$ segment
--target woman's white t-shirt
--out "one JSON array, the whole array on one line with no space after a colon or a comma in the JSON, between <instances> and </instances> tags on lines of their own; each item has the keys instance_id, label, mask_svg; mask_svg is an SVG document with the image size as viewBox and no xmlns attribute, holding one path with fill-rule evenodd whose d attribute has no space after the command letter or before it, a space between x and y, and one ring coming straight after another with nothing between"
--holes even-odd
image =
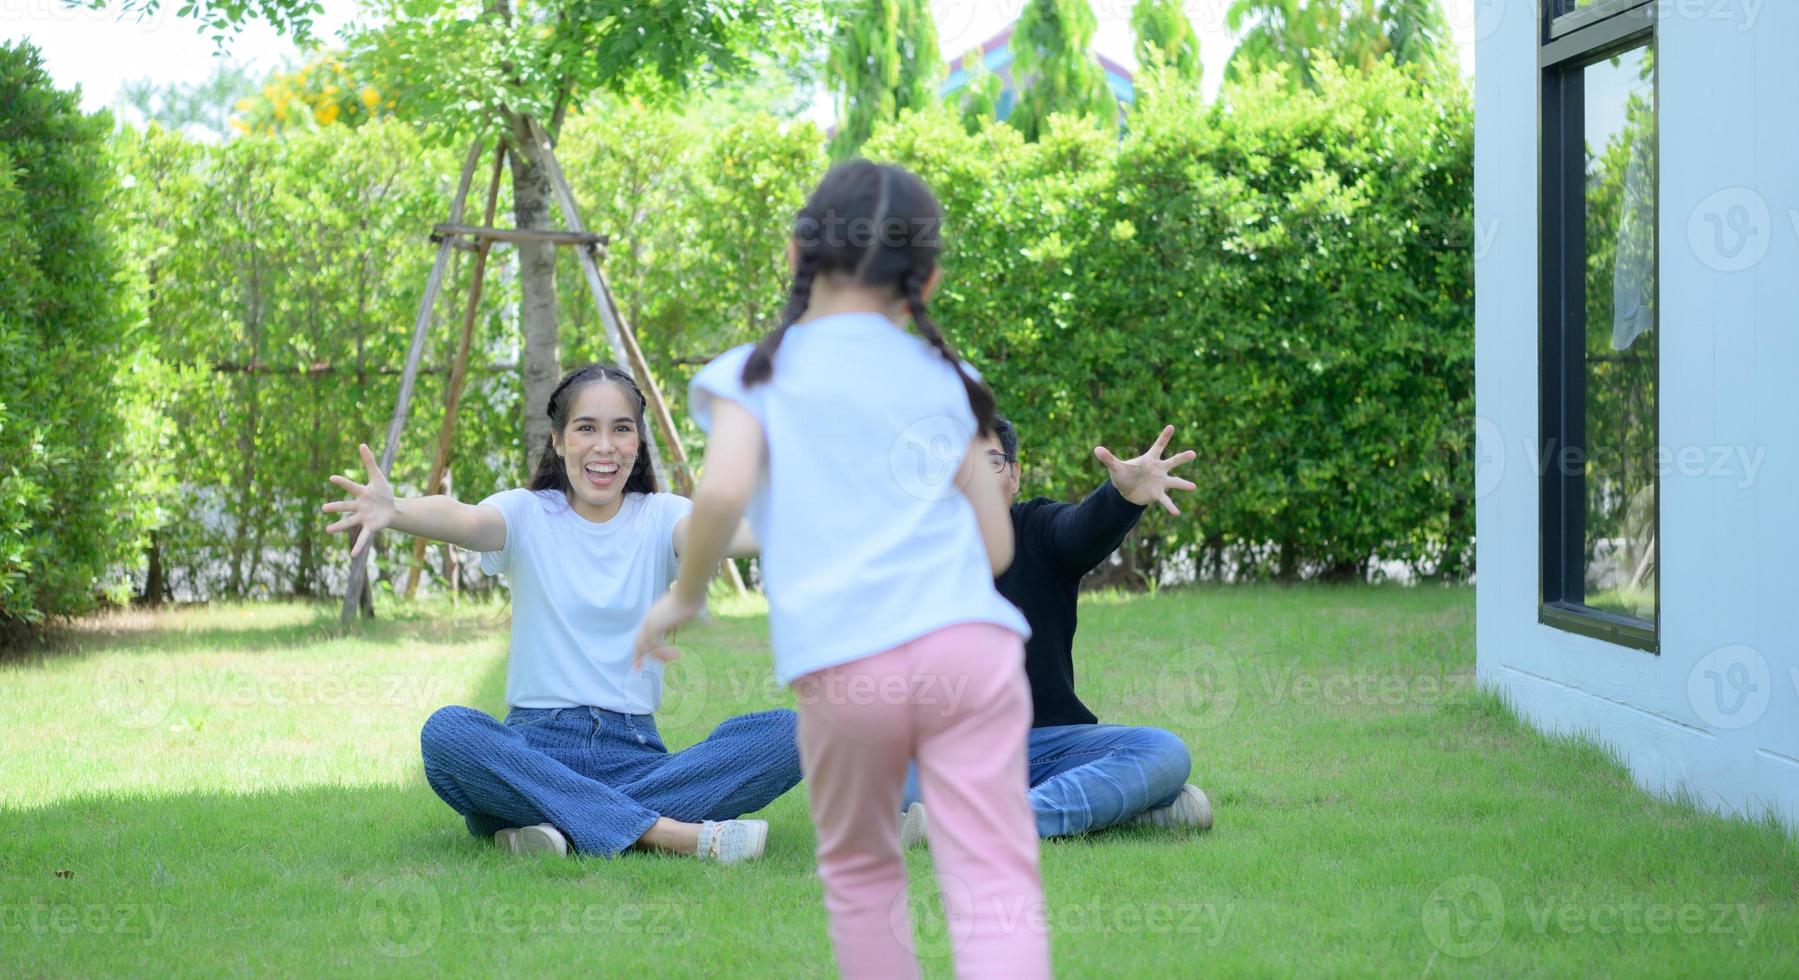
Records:
<instances>
[{"instance_id":1,"label":"woman's white t-shirt","mask_svg":"<svg viewBox=\"0 0 1799 980\"><path fill-rule=\"evenodd\" d=\"M691 511L691 500L674 494L625 493L618 513L605 523L594 523L576 513L563 492L511 489L488 497L479 504L496 508L505 518L507 530L505 549L480 555L483 572L507 575L513 605L506 703L515 707L540 708L594 706L626 714L650 714L660 705L663 677L661 662L649 657L640 673L631 669L635 632L652 603L665 592L678 571L673 542L674 526Z\"/></svg>"},{"instance_id":2,"label":"woman's white t-shirt","mask_svg":"<svg viewBox=\"0 0 1799 980\"><path fill-rule=\"evenodd\" d=\"M976 425L958 370L927 343L878 313L833 315L790 327L778 351L772 379L745 389L739 380L752 345L737 346L708 364L692 381L689 411L703 430L711 431L714 398L740 404L762 424L769 459L747 515L761 547L761 567L768 594L776 677L783 684L816 670L870 656L944 627L967 622L993 622L1028 637L1024 616L997 592L973 508L953 481Z\"/></svg>"}]
</instances>

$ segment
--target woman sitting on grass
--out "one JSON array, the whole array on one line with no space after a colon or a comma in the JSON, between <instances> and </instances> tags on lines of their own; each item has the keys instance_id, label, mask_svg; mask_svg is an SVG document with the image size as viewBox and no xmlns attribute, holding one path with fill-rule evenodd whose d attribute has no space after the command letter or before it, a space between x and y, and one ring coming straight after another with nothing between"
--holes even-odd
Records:
<instances>
[{"instance_id":1,"label":"woman sitting on grass","mask_svg":"<svg viewBox=\"0 0 1799 980\"><path fill-rule=\"evenodd\" d=\"M759 858L766 842L766 822L735 819L765 806L800 781L793 711L773 710L728 719L704 741L673 755L664 747L653 717L663 689L661 664L631 670L635 628L672 579L685 544L691 501L658 491L642 442L645 400L632 377L613 365L591 365L566 374L546 406L553 432L529 487L502 491L472 506L442 495L397 500L366 444L360 450L370 477L366 486L334 474L329 480L352 495L323 509L344 514L328 531L361 527L353 554L365 548L374 534L386 527L480 552L483 570L509 577L513 605L505 723L470 707L442 707L426 721L420 738L426 777L437 794L466 819L470 831L512 851L615 855L636 846L731 862ZM742 528L731 543L732 554L754 554L754 539Z\"/></svg>"}]
</instances>

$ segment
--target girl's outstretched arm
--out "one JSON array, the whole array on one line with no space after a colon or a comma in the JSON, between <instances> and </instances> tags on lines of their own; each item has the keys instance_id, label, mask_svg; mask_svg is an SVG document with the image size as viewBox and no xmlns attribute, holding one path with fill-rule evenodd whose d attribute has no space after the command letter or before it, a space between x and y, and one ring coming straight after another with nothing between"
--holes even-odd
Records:
<instances>
[{"instance_id":1,"label":"girl's outstretched arm","mask_svg":"<svg viewBox=\"0 0 1799 980\"><path fill-rule=\"evenodd\" d=\"M496 508L471 505L440 495L421 498L395 499L388 479L382 474L368 445L362 444L359 451L370 477L366 486L334 473L329 481L350 494L350 499L325 503L323 511L344 515L326 529L330 533L361 527L351 555L360 554L376 532L388 527L413 535L439 541L480 552L501 551L507 540L505 518Z\"/></svg>"},{"instance_id":2,"label":"girl's outstretched arm","mask_svg":"<svg viewBox=\"0 0 1799 980\"><path fill-rule=\"evenodd\" d=\"M997 483L987 474L978 471L985 456L983 443L978 437L969 444L956 477L957 486L972 504L994 577L1001 575L1012 563L1015 545L1010 509Z\"/></svg>"},{"instance_id":3,"label":"girl's outstretched arm","mask_svg":"<svg viewBox=\"0 0 1799 980\"><path fill-rule=\"evenodd\" d=\"M669 662L680 654L667 643L674 630L694 618L704 607L708 583L739 532L744 514L755 490L766 456L766 441L760 422L736 402L717 398L713 408L713 423L705 457L703 475L693 495L693 510L687 519L679 573L673 587L650 608L636 638L634 665L640 664L647 655Z\"/></svg>"},{"instance_id":4,"label":"girl's outstretched arm","mask_svg":"<svg viewBox=\"0 0 1799 980\"><path fill-rule=\"evenodd\" d=\"M726 552L726 557L735 558L746 558L757 557L760 552L759 545L747 520L741 520L731 537ZM686 555L686 538L691 517L683 517L675 526L673 536L674 549L677 557Z\"/></svg>"}]
</instances>

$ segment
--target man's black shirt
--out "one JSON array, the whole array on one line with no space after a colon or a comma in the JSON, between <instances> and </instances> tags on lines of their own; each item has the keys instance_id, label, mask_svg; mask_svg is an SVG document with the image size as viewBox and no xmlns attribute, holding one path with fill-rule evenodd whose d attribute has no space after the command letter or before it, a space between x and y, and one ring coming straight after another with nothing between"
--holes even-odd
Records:
<instances>
[{"instance_id":1,"label":"man's black shirt","mask_svg":"<svg viewBox=\"0 0 1799 980\"><path fill-rule=\"evenodd\" d=\"M1097 723L1097 717L1075 696L1072 644L1077 624L1077 598L1081 578L1113 552L1142 515L1144 508L1126 501L1108 479L1077 506L1040 498L1011 506L1015 543L1014 559L1008 570L995 581L999 592L1025 614L1033 633L1026 645L1026 667L1032 691L1035 727Z\"/></svg>"}]
</instances>

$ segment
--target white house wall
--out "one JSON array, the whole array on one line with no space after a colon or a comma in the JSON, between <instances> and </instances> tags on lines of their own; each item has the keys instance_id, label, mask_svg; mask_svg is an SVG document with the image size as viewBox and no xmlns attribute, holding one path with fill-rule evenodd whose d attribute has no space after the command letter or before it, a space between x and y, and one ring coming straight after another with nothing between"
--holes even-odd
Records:
<instances>
[{"instance_id":1,"label":"white house wall","mask_svg":"<svg viewBox=\"0 0 1799 980\"><path fill-rule=\"evenodd\" d=\"M1772 811L1799 828L1799 4L1780 0L1663 0L1658 5L1660 136L1660 441L1670 465L1660 475L1660 656L1544 627L1538 619L1538 201L1537 4L1526 0L1484 0L1476 29L1476 203L1477 619L1477 675L1504 691L1527 720L1549 731L1589 733L1620 751L1637 782L1654 792L1687 791L1713 808L1754 815Z\"/></svg>"}]
</instances>

